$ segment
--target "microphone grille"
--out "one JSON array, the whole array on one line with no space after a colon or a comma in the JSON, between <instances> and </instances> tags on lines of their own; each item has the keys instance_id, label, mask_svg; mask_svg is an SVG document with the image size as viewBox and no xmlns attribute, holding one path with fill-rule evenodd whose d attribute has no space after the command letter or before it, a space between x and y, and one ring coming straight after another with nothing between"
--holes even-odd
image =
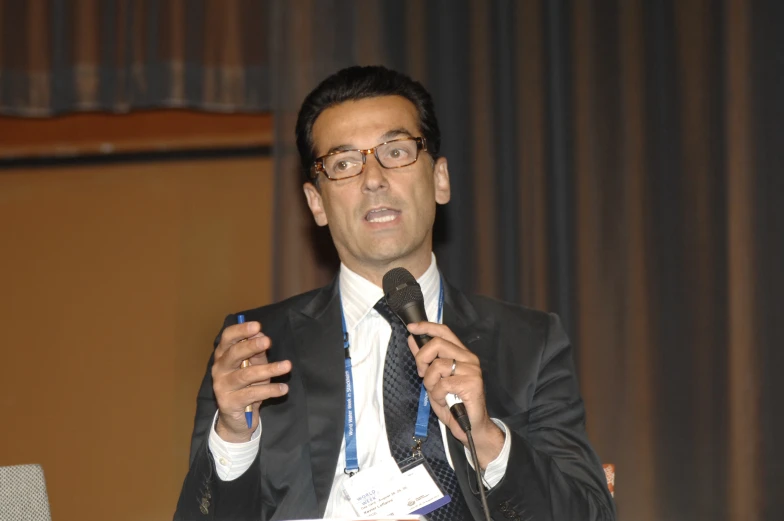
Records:
<instances>
[{"instance_id":1,"label":"microphone grille","mask_svg":"<svg viewBox=\"0 0 784 521\"><path fill-rule=\"evenodd\" d=\"M389 271L384 275L382 283L387 302L394 313L398 314L404 305L417 301L424 302L423 296L420 285L409 271L404 268L400 267Z\"/></svg>"}]
</instances>

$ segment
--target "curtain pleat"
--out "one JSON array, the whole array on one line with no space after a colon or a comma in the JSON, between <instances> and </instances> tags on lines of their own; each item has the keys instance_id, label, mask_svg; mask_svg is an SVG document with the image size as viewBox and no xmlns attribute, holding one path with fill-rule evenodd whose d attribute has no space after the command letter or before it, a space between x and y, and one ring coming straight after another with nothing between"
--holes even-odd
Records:
<instances>
[{"instance_id":1,"label":"curtain pleat","mask_svg":"<svg viewBox=\"0 0 784 521\"><path fill-rule=\"evenodd\" d=\"M519 272L518 300L538 309L551 309L549 290L550 271L549 262L549 234L547 230L548 202L547 194L546 141L544 130L546 123L545 98L545 53L542 4L538 2L523 2L517 4L513 45L517 48L515 70L517 74L515 112L518 129L515 149L519 179L517 194L520 208L520 221L518 241L520 249L520 258L517 263ZM479 254L492 257L492 249ZM479 206L485 212L493 206ZM491 294L490 289L480 288Z\"/></svg>"},{"instance_id":2,"label":"curtain pleat","mask_svg":"<svg viewBox=\"0 0 784 521\"><path fill-rule=\"evenodd\" d=\"M765 494L759 489L762 485L759 472L760 460L759 447L761 440L759 381L760 356L758 327L756 323L757 309L755 274L756 242L754 216L755 190L752 144L753 136L751 123L752 113L749 79L751 64L750 11L744 1L728 0L725 11L727 23L725 30L727 48L725 113L727 118L726 132L727 190L726 214L727 220L727 244L728 350L727 399L728 429L727 457L728 463L727 486L731 519L763 520L760 498Z\"/></svg>"},{"instance_id":3,"label":"curtain pleat","mask_svg":"<svg viewBox=\"0 0 784 521\"><path fill-rule=\"evenodd\" d=\"M748 186L745 194L751 237L746 244L752 246L752 257L738 262L748 262L745 270L736 274L735 283L739 289L741 276L747 276L747 299L754 301L753 307L742 310L741 319L753 319L754 334L738 344L735 356L742 359L739 366L744 373L732 395L738 395L738 406L746 405L745 417L738 416L733 442L738 442L733 459L739 464L746 458L755 463L754 469L744 469L744 474L758 470L751 483L743 485L747 499L757 504L758 519L775 519L782 510L782 497L771 492L784 488L784 447L780 442L784 437L784 422L777 413L784 386L781 370L784 365L784 333L778 303L784 293L784 207L780 200L784 192L784 154L782 124L784 112L784 100L780 93L784 91L784 56L781 51L784 41L780 21L784 16L784 2L753 2L743 18L745 35L750 41L745 54L748 65L745 87L737 85L731 96L740 96L739 102L752 114L736 131L747 133L740 147L745 153L738 152L738 166L745 168ZM741 419L745 419L758 428L741 430ZM745 505L738 501L735 508L740 511ZM737 303L732 310L737 310L742 303Z\"/></svg>"},{"instance_id":4,"label":"curtain pleat","mask_svg":"<svg viewBox=\"0 0 784 521\"><path fill-rule=\"evenodd\" d=\"M602 417L599 437L611 446L620 448L616 452L617 468L651 469L646 472L635 472L636 486L630 488L626 503L635 507L633 511L641 520L658 519L658 492L655 468L657 453L653 450L655 437L654 425L655 377L651 370L656 349L651 327L651 289L654 283L651 272L650 213L651 201L646 189L647 168L645 162L646 129L644 123L647 115L643 104L644 94L643 31L642 0L622 1L618 14L620 104L620 112L626 116L619 123L620 141L624 150L620 155L619 168L622 173L624 217L627 223L620 254L623 264L620 273L622 289L619 299L624 315L620 317L618 337L613 344L619 364L603 364L617 376L597 379L589 374L587 356L582 357L581 374L584 387L601 387L603 394L591 403L604 399L609 395L618 397L608 401L614 406ZM590 300L583 297L579 305L581 310L592 307ZM580 340L590 342L588 335L584 333ZM585 295L586 291L582 288L578 294ZM599 381L599 385L588 382Z\"/></svg>"},{"instance_id":5,"label":"curtain pleat","mask_svg":"<svg viewBox=\"0 0 784 521\"><path fill-rule=\"evenodd\" d=\"M499 184L494 179L498 166L496 152L497 135L494 131L494 105L495 97L493 91L494 56L492 50L493 13L479 2L472 2L470 6L470 14L472 21L469 35L470 51L468 58L470 89L472 93L468 108L473 117L470 134L472 157L470 169L473 173L473 208L496 208ZM501 228L498 221L499 213L478 211L471 232L474 236L474 247L479 252L495 252L501 235ZM500 260L494 255L485 255L477 254L476 259L474 283L477 289L486 294L497 294L500 287ZM516 153L512 146L507 152ZM517 170L513 168L510 172L514 176ZM510 226L506 228L514 230L517 226ZM453 168L451 161L448 165Z\"/></svg>"}]
</instances>

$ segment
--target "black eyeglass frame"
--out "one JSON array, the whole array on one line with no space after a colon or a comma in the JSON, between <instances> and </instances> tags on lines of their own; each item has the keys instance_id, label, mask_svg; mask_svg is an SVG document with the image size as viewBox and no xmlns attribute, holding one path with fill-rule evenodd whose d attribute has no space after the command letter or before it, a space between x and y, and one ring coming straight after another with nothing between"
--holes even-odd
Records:
<instances>
[{"instance_id":1,"label":"black eyeglass frame","mask_svg":"<svg viewBox=\"0 0 784 521\"><path fill-rule=\"evenodd\" d=\"M356 149L338 150L317 158L314 162L310 174L312 179L316 179L321 172L329 181L339 181L353 178L362 174L365 168L367 156L373 154L379 164L386 169L394 169L407 167L417 162L420 154L423 151L427 152L427 145L425 137L404 137L385 142L368 149ZM382 162L378 156L377 149L385 145L401 141L415 141L417 145L417 152L412 162L405 165L401 165L392 167L386 167ZM362 156L362 167L358 173L347 177L334 178L329 176L324 166L324 160L329 157L348 152L359 152Z\"/></svg>"}]
</instances>

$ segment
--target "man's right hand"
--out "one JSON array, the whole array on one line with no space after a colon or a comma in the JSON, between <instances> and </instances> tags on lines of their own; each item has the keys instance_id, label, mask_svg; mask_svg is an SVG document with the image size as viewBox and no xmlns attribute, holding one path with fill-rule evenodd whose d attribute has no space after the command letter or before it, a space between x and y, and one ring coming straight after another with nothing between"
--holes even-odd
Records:
<instances>
[{"instance_id":1,"label":"man's right hand","mask_svg":"<svg viewBox=\"0 0 784 521\"><path fill-rule=\"evenodd\" d=\"M212 368L213 388L218 404L219 416L215 431L225 442L236 443L249 441L259 422L259 407L265 399L282 396L288 392L288 385L281 383L271 383L269 379L288 373L291 369L291 363L287 360L269 363L266 354L271 345L271 339L262 333L260 323L252 321L227 327L223 331L220 342L214 353L214 360ZM245 417L245 409L249 404L253 408L253 423L249 430ZM243 360L250 360L250 366L243 368L241 367Z\"/></svg>"}]
</instances>

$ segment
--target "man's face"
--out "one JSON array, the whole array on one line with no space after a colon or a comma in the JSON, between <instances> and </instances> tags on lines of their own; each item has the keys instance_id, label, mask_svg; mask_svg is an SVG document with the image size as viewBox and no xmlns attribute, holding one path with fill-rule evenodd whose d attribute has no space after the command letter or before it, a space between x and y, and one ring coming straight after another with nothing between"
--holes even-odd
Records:
<instances>
[{"instance_id":1,"label":"man's face","mask_svg":"<svg viewBox=\"0 0 784 521\"><path fill-rule=\"evenodd\" d=\"M320 190L310 183L304 185L307 201L316 223L321 226L328 225L340 259L352 270L375 281L390 267L405 266L417 277L429 267L436 204L446 204L451 196L446 159L440 158L434 164L430 155L423 150L414 164L398 169L383 169L372 154L367 156L364 171L360 176L332 182L321 173ZM323 111L313 125L313 138L317 158L337 149L368 149L397 138L421 136L416 108L411 102L401 96L383 96L342 103Z\"/></svg>"}]
</instances>

